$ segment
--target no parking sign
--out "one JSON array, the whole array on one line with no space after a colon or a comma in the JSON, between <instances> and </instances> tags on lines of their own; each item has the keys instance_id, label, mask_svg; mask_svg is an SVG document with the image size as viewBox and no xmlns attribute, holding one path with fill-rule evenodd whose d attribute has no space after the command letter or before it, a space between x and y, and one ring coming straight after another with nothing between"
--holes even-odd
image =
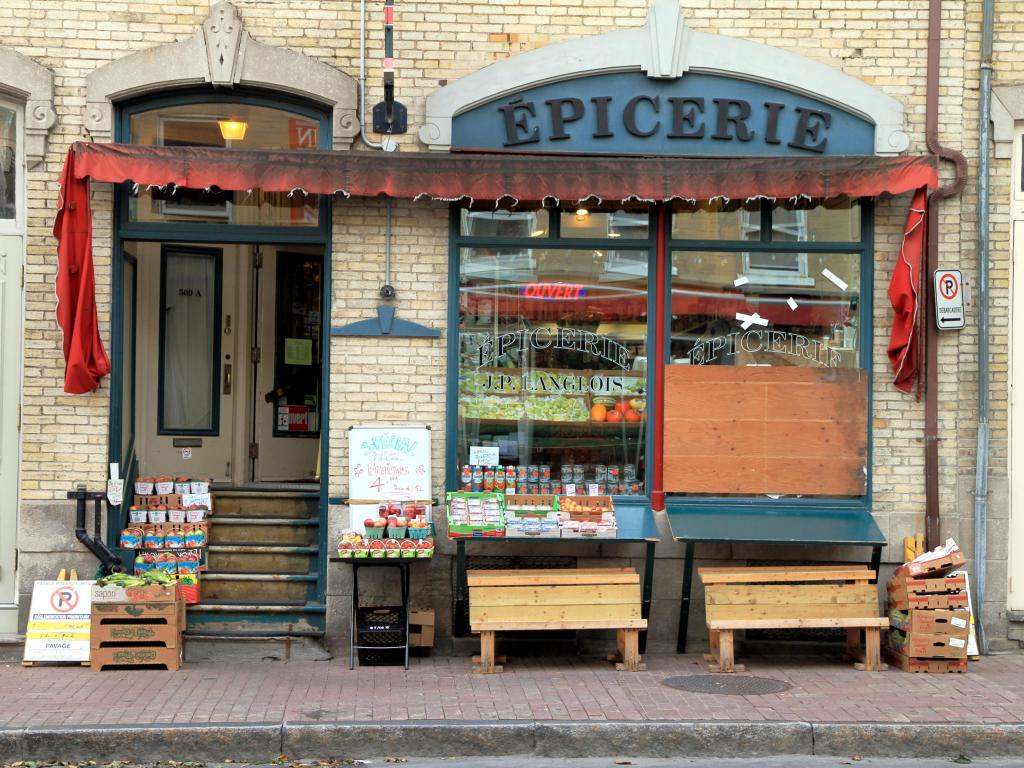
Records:
<instances>
[{"instance_id":1,"label":"no parking sign","mask_svg":"<svg viewBox=\"0 0 1024 768\"><path fill-rule=\"evenodd\" d=\"M952 269L939 269L934 272L934 289L936 321L938 329L961 329L965 327L965 315L962 274L960 270Z\"/></svg>"}]
</instances>

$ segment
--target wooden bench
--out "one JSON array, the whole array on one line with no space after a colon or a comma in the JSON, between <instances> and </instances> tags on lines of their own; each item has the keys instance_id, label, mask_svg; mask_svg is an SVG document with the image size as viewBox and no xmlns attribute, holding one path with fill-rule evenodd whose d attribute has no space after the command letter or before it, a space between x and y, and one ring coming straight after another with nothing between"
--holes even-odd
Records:
<instances>
[{"instance_id":1,"label":"wooden bench","mask_svg":"<svg viewBox=\"0 0 1024 768\"><path fill-rule=\"evenodd\" d=\"M500 672L503 668L495 664L504 660L495 657L495 632L505 630L616 629L619 655L611 658L619 670L639 671L644 669L639 652L639 631L647 628L647 620L641 617L641 591L639 574L628 568L595 568L587 569L473 570L468 572L470 626L473 632L480 632L481 648L477 671L484 673Z\"/></svg>"},{"instance_id":2,"label":"wooden bench","mask_svg":"<svg viewBox=\"0 0 1024 768\"><path fill-rule=\"evenodd\" d=\"M887 669L880 656L880 631L888 626L888 617L880 616L877 588L872 582L876 574L864 566L795 566L785 567L702 568L697 571L705 586L707 624L709 629L711 650L704 658L713 663L710 670L714 672L744 671L745 667L734 662L734 631L742 629L841 628L847 629L847 652L855 659L857 668L872 671ZM861 631L864 635L864 648L861 652Z\"/></svg>"}]
</instances>

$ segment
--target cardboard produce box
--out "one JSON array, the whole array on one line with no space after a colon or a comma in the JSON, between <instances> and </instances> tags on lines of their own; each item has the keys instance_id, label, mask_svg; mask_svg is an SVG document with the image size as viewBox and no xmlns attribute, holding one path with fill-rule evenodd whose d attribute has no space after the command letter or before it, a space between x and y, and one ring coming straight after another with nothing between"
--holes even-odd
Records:
<instances>
[{"instance_id":1,"label":"cardboard produce box","mask_svg":"<svg viewBox=\"0 0 1024 768\"><path fill-rule=\"evenodd\" d=\"M888 594L889 608L904 611L914 609L956 609L968 607L968 599L966 591L966 580L963 576L920 579L909 578L904 574L898 574L892 578L888 584Z\"/></svg>"},{"instance_id":2,"label":"cardboard produce box","mask_svg":"<svg viewBox=\"0 0 1024 768\"><path fill-rule=\"evenodd\" d=\"M124 587L109 585L101 587L94 584L92 594L92 603L138 603L174 602L181 598L180 589L177 585L163 585L155 584L139 587Z\"/></svg>"},{"instance_id":3,"label":"cardboard produce box","mask_svg":"<svg viewBox=\"0 0 1024 768\"><path fill-rule=\"evenodd\" d=\"M435 626L435 613L433 609L427 609L411 608L409 612L409 641L410 647L423 648L432 648L434 642Z\"/></svg>"},{"instance_id":4,"label":"cardboard produce box","mask_svg":"<svg viewBox=\"0 0 1024 768\"><path fill-rule=\"evenodd\" d=\"M966 559L961 551L955 550L949 553L924 561L910 561L898 567L895 572L898 575L905 575L912 578L934 578L942 576L965 565Z\"/></svg>"},{"instance_id":5,"label":"cardboard produce box","mask_svg":"<svg viewBox=\"0 0 1024 768\"><path fill-rule=\"evenodd\" d=\"M895 651L911 658L938 658L967 659L967 641L963 638L954 638L944 635L921 634L912 632L906 634L894 629L890 632L890 643Z\"/></svg>"},{"instance_id":6,"label":"cardboard produce box","mask_svg":"<svg viewBox=\"0 0 1024 768\"><path fill-rule=\"evenodd\" d=\"M951 610L935 609L933 610L912 610L908 612L894 610L890 611L890 626L902 632L927 635L942 635L955 638L968 639L970 632L970 612L966 610Z\"/></svg>"}]
</instances>

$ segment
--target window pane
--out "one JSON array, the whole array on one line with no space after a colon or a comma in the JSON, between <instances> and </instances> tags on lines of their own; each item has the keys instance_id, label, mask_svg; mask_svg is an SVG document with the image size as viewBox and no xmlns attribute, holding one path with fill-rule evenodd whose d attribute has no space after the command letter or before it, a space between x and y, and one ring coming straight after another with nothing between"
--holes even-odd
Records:
<instances>
[{"instance_id":1,"label":"window pane","mask_svg":"<svg viewBox=\"0 0 1024 768\"><path fill-rule=\"evenodd\" d=\"M160 429L199 432L216 431L218 425L214 422L214 401L219 375L216 345L219 327L217 313L216 278L217 257L214 253L168 252L164 257L163 316L161 346L162 350L160 375L163 392L160 419Z\"/></svg>"},{"instance_id":2,"label":"window pane","mask_svg":"<svg viewBox=\"0 0 1024 768\"><path fill-rule=\"evenodd\" d=\"M649 235L649 210L647 206L611 211L593 211L584 206L579 208L561 213L561 238L591 238L602 239L606 238L647 239Z\"/></svg>"},{"instance_id":3,"label":"window pane","mask_svg":"<svg viewBox=\"0 0 1024 768\"><path fill-rule=\"evenodd\" d=\"M17 114L13 111L0 106L0 219L14 219L16 215L16 192L19 181L17 177Z\"/></svg>"},{"instance_id":4,"label":"window pane","mask_svg":"<svg viewBox=\"0 0 1024 768\"><path fill-rule=\"evenodd\" d=\"M301 114L267 107L235 103L215 103L168 106L135 114L130 117L130 142L149 146L196 146L200 147L281 150L318 150L320 145L319 121ZM130 199L129 216L131 221L209 223L280 226L317 226L319 197L296 192L290 197L285 193L264 193L259 190L228 192L173 189L140 189L138 196Z\"/></svg>"},{"instance_id":5,"label":"window pane","mask_svg":"<svg viewBox=\"0 0 1024 768\"><path fill-rule=\"evenodd\" d=\"M461 250L458 462L462 470L468 465L470 446L497 446L503 470L515 466L515 487L518 492L556 493L573 484L578 494L585 494L594 483L599 494L640 494L644 492L645 457L648 272L648 251L619 251L524 249L516 253L476 248Z\"/></svg>"},{"instance_id":6,"label":"window pane","mask_svg":"<svg viewBox=\"0 0 1024 768\"><path fill-rule=\"evenodd\" d=\"M472 210L463 208L461 212L460 234L464 236L473 236L495 238L512 238L547 237L549 232L549 215L546 209L526 210Z\"/></svg>"},{"instance_id":7,"label":"window pane","mask_svg":"<svg viewBox=\"0 0 1024 768\"><path fill-rule=\"evenodd\" d=\"M752 365L855 368L859 366L859 314L860 254L704 252L674 251L672 258L671 350L673 363L703 365Z\"/></svg>"},{"instance_id":8,"label":"window pane","mask_svg":"<svg viewBox=\"0 0 1024 768\"><path fill-rule=\"evenodd\" d=\"M760 240L760 201L725 200L717 199L712 201L677 202L673 205L672 228L671 238L676 239L703 240Z\"/></svg>"},{"instance_id":9,"label":"window pane","mask_svg":"<svg viewBox=\"0 0 1024 768\"><path fill-rule=\"evenodd\" d=\"M321 367L320 353L322 266L322 256L287 253L279 250L277 257L276 333L275 382L285 391L276 401L277 409L274 426L274 436L319 435L319 402Z\"/></svg>"},{"instance_id":10,"label":"window pane","mask_svg":"<svg viewBox=\"0 0 1024 768\"><path fill-rule=\"evenodd\" d=\"M804 199L775 204L772 214L772 241L780 241L856 242L861 240L861 208L859 199L841 197L822 201Z\"/></svg>"}]
</instances>

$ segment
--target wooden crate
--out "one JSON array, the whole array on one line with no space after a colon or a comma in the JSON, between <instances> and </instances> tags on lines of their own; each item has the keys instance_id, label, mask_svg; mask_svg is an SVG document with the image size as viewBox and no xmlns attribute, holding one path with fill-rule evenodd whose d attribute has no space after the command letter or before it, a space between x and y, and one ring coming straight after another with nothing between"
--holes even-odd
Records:
<instances>
[{"instance_id":1,"label":"wooden crate","mask_svg":"<svg viewBox=\"0 0 1024 768\"><path fill-rule=\"evenodd\" d=\"M908 657L889 649L888 658L897 666L904 671L918 673L967 673L967 659L920 659Z\"/></svg>"},{"instance_id":2,"label":"wooden crate","mask_svg":"<svg viewBox=\"0 0 1024 768\"><path fill-rule=\"evenodd\" d=\"M95 672L112 665L120 666L164 665L168 670L176 670L180 667L182 647L182 632L186 625L184 601L179 599L172 603L99 603L92 606L90 642L90 666Z\"/></svg>"},{"instance_id":3,"label":"wooden crate","mask_svg":"<svg viewBox=\"0 0 1024 768\"><path fill-rule=\"evenodd\" d=\"M750 629L846 628L849 654L860 662L857 667L869 670L884 669L880 657L880 630L888 625L888 619L880 615L876 586L870 583L876 573L862 566L783 566L777 567L704 568L697 571L705 585L707 623L710 631L711 652L707 657L713 671L727 672L742 671L744 667L734 663L734 631ZM864 634L864 651L860 648L862 630Z\"/></svg>"}]
</instances>

